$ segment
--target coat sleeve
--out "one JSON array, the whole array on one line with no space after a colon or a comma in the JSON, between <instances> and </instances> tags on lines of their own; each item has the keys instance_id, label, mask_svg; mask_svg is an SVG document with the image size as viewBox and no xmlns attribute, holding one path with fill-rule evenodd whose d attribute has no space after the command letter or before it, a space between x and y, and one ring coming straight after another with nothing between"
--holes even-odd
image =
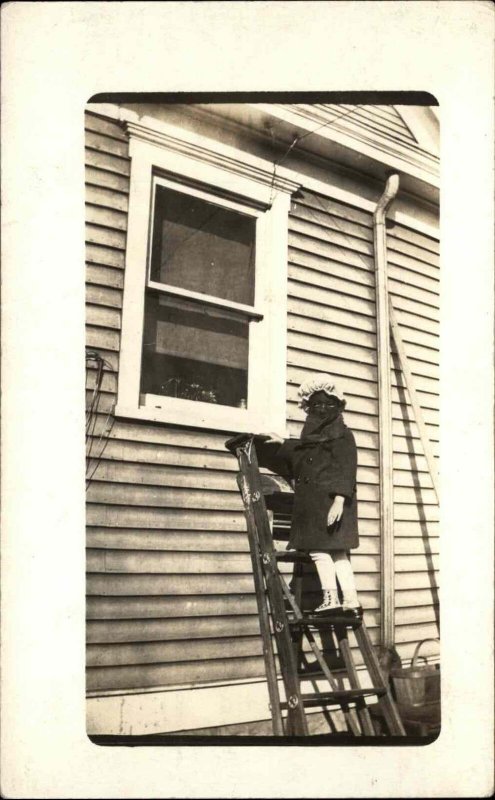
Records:
<instances>
[{"instance_id":1,"label":"coat sleeve","mask_svg":"<svg viewBox=\"0 0 495 800\"><path fill-rule=\"evenodd\" d=\"M341 495L351 500L354 493L356 484L357 460L357 449L354 437L351 431L347 431L345 436L333 442L333 454L337 463L337 467L335 475L332 479L330 487L330 495Z\"/></svg>"},{"instance_id":2,"label":"coat sleeve","mask_svg":"<svg viewBox=\"0 0 495 800\"><path fill-rule=\"evenodd\" d=\"M295 446L299 443L300 439L287 439L281 444L262 442L255 439L257 456L259 465L268 469L274 473L289 480L293 479L292 458L292 454Z\"/></svg>"}]
</instances>

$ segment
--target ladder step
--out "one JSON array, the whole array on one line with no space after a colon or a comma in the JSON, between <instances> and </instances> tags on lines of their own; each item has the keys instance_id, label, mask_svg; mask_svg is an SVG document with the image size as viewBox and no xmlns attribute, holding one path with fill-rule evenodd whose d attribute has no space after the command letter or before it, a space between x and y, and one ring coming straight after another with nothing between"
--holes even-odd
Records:
<instances>
[{"instance_id":1,"label":"ladder step","mask_svg":"<svg viewBox=\"0 0 495 800\"><path fill-rule=\"evenodd\" d=\"M322 669L306 670L301 669L297 671L298 677L300 681L319 680L325 680L326 676ZM333 673L345 673L345 664L343 659L336 659L334 664L329 667Z\"/></svg>"},{"instance_id":2,"label":"ladder step","mask_svg":"<svg viewBox=\"0 0 495 800\"><path fill-rule=\"evenodd\" d=\"M362 689L336 690L329 692L319 692L301 695L303 706L308 707L352 702L367 697L379 697L387 693L386 687L374 687L376 688ZM287 702L281 702L280 707L285 710L289 707Z\"/></svg>"},{"instance_id":3,"label":"ladder step","mask_svg":"<svg viewBox=\"0 0 495 800\"><path fill-rule=\"evenodd\" d=\"M302 619L288 619L290 627L295 629L307 626L316 628L327 627L332 627L336 625L350 627L354 629L362 626L362 619L356 618L351 616L345 612L341 611L336 613L327 612L324 614L318 614L304 613Z\"/></svg>"},{"instance_id":4,"label":"ladder step","mask_svg":"<svg viewBox=\"0 0 495 800\"><path fill-rule=\"evenodd\" d=\"M277 562L278 561L289 562L294 562L298 561L304 563L312 563L312 560L308 553L302 551L288 550L276 550L272 552Z\"/></svg>"}]
</instances>

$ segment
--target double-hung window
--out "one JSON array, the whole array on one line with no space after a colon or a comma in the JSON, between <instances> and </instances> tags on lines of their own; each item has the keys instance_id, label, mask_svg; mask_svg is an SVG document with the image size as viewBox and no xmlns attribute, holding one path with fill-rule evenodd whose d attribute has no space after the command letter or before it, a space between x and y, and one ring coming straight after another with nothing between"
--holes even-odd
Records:
<instances>
[{"instance_id":1,"label":"double-hung window","mask_svg":"<svg viewBox=\"0 0 495 800\"><path fill-rule=\"evenodd\" d=\"M131 177L117 415L229 431L253 431L269 429L285 431L286 371L287 224L290 193L297 187L285 178L274 180L273 165L211 140L161 124L158 130L129 122L131 162Z\"/></svg>"}]
</instances>

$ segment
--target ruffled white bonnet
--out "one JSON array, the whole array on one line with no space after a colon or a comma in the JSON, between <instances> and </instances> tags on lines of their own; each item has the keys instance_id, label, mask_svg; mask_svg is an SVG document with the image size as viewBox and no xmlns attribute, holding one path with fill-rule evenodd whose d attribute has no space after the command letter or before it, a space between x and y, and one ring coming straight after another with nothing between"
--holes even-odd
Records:
<instances>
[{"instance_id":1,"label":"ruffled white bonnet","mask_svg":"<svg viewBox=\"0 0 495 800\"><path fill-rule=\"evenodd\" d=\"M300 386L298 392L299 400L298 405L306 411L307 410L310 397L315 393L319 391L323 391L330 396L336 396L341 402L346 403L345 395L340 386L333 377L327 374L318 373L308 377Z\"/></svg>"}]
</instances>

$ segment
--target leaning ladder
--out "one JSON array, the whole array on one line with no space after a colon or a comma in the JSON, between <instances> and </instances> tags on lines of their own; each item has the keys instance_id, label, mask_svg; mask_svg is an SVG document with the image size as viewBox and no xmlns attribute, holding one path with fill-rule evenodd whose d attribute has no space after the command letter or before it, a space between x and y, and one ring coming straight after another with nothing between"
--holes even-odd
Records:
<instances>
[{"instance_id":1,"label":"leaning ladder","mask_svg":"<svg viewBox=\"0 0 495 800\"><path fill-rule=\"evenodd\" d=\"M308 614L301 611L303 565L310 560L306 554L298 551L276 551L273 546L273 539L263 493L253 436L241 435L226 443L229 450L237 455L240 469L237 480L244 504L258 609L274 736L309 736L306 708L341 706L349 732L354 735L375 736L374 730L366 701L366 697L375 697L391 736L404 736L405 732L389 688L383 677L364 620L348 619L344 612L321 615ZM333 674L315 637L315 632L332 631L336 638L350 688L343 688L342 678ZM352 629L372 683L372 688L362 688L347 635ZM320 669L319 674L302 668L304 638L313 652ZM290 590L278 566L281 561L294 561L294 595ZM286 699L280 699L274 644L276 648ZM310 680L317 691L303 693L302 685ZM329 690L319 691L317 676L329 685Z\"/></svg>"}]
</instances>

